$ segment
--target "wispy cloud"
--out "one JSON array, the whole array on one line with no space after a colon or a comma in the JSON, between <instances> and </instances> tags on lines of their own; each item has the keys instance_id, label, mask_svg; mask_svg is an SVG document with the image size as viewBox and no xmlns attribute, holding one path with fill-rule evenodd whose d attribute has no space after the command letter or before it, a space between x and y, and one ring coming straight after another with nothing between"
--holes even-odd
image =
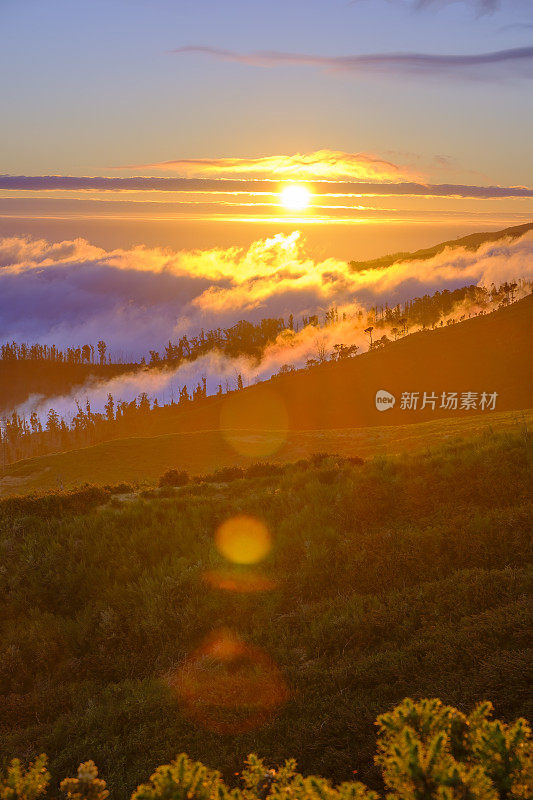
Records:
<instances>
[{"instance_id":1,"label":"wispy cloud","mask_svg":"<svg viewBox=\"0 0 533 800\"><path fill-rule=\"evenodd\" d=\"M290 155L275 155L253 158L247 157L180 159L154 163L130 165L124 168L133 169L161 169L167 171L174 171L185 177L254 177L287 180L313 180L317 179L342 180L346 179L395 181L414 178L413 171L372 154L366 153L349 153L325 149L313 152Z\"/></svg>"},{"instance_id":2,"label":"wispy cloud","mask_svg":"<svg viewBox=\"0 0 533 800\"><path fill-rule=\"evenodd\" d=\"M40 191L131 192L151 191L185 193L201 192L226 194L237 193L253 194L268 193L279 194L279 180L206 178L129 177L24 176L0 175L0 190L42 192ZM429 184L410 181L387 182L365 181L318 181L312 181L313 192L322 196L332 195L339 196L407 196L477 198L483 199L496 198L533 198L533 189L522 186L489 186L454 184Z\"/></svg>"},{"instance_id":3,"label":"wispy cloud","mask_svg":"<svg viewBox=\"0 0 533 800\"><path fill-rule=\"evenodd\" d=\"M270 51L243 53L219 48L191 45L178 48L172 51L177 54L197 54L210 56L220 60L268 68L283 66L315 67L329 72L348 73L355 75L379 75L433 77L447 77L464 79L489 80L509 78L533 78L533 47L525 47L475 54L386 53L333 56Z\"/></svg>"},{"instance_id":4,"label":"wispy cloud","mask_svg":"<svg viewBox=\"0 0 533 800\"><path fill-rule=\"evenodd\" d=\"M402 5L415 10L422 10L430 8L437 8L459 3L472 8L478 15L490 14L496 11L502 4L501 0L388 0L389 4ZM363 2L365 0L351 0L351 6ZM512 4L513 0L507 0ZM515 4L518 0L514 0Z\"/></svg>"},{"instance_id":5,"label":"wispy cloud","mask_svg":"<svg viewBox=\"0 0 533 800\"><path fill-rule=\"evenodd\" d=\"M533 30L533 22L516 22L505 25L500 28L500 32L517 31L528 31Z\"/></svg>"}]
</instances>

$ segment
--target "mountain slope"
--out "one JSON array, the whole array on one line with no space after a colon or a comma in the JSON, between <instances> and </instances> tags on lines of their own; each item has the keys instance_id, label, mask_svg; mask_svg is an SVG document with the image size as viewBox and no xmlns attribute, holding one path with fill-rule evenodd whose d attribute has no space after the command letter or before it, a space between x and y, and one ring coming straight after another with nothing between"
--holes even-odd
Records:
<instances>
[{"instance_id":1,"label":"mountain slope","mask_svg":"<svg viewBox=\"0 0 533 800\"><path fill-rule=\"evenodd\" d=\"M470 250L476 250L485 243L497 241L506 238L513 239L521 237L533 229L533 222L496 231L475 233L454 240L450 240L431 247L412 252L399 252L366 261L353 261L349 263L355 271L387 267L399 261L425 260L436 256L447 248L452 249L460 247Z\"/></svg>"}]
</instances>

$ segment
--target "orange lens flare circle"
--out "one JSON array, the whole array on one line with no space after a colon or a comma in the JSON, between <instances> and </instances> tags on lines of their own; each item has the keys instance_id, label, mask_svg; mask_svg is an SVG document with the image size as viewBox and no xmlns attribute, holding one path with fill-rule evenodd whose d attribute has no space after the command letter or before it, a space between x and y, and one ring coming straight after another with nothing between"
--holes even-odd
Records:
<instances>
[{"instance_id":1,"label":"orange lens flare circle","mask_svg":"<svg viewBox=\"0 0 533 800\"><path fill-rule=\"evenodd\" d=\"M272 580L263 575L250 571L243 572L234 570L210 570L203 574L203 581L210 587L214 589L244 594L264 592L272 590L276 587L276 583Z\"/></svg>"},{"instance_id":2,"label":"orange lens flare circle","mask_svg":"<svg viewBox=\"0 0 533 800\"><path fill-rule=\"evenodd\" d=\"M269 656L260 649L245 643L230 631L223 630L215 633L185 661L178 673L170 678L169 684L176 693L187 715L208 730L221 734L237 734L255 729L269 721L289 696L289 690L278 668Z\"/></svg>"},{"instance_id":3,"label":"orange lens flare circle","mask_svg":"<svg viewBox=\"0 0 533 800\"><path fill-rule=\"evenodd\" d=\"M272 540L269 530L263 522L252 516L246 515L238 515L227 520L219 526L215 534L215 544L220 553L229 561L235 564L246 565L256 564L264 559L272 549Z\"/></svg>"}]
</instances>

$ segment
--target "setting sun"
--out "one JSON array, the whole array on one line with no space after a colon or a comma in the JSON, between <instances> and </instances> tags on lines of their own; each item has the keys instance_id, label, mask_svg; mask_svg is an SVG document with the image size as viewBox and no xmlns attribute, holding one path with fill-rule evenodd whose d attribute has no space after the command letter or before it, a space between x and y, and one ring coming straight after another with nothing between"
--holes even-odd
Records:
<instances>
[{"instance_id":1,"label":"setting sun","mask_svg":"<svg viewBox=\"0 0 533 800\"><path fill-rule=\"evenodd\" d=\"M282 206L291 211L301 211L305 209L309 206L311 198L311 192L304 186L295 184L286 186L280 193L280 201Z\"/></svg>"}]
</instances>

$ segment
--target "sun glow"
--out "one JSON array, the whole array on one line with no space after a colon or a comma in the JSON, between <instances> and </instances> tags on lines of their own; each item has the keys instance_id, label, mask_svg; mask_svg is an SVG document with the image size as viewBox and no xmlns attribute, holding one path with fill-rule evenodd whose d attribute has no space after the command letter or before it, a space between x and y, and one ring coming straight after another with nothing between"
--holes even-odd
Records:
<instances>
[{"instance_id":1,"label":"sun glow","mask_svg":"<svg viewBox=\"0 0 533 800\"><path fill-rule=\"evenodd\" d=\"M280 201L282 206L291 211L301 211L305 209L309 206L311 198L311 192L304 186L296 184L292 184L285 187L280 193Z\"/></svg>"}]
</instances>

